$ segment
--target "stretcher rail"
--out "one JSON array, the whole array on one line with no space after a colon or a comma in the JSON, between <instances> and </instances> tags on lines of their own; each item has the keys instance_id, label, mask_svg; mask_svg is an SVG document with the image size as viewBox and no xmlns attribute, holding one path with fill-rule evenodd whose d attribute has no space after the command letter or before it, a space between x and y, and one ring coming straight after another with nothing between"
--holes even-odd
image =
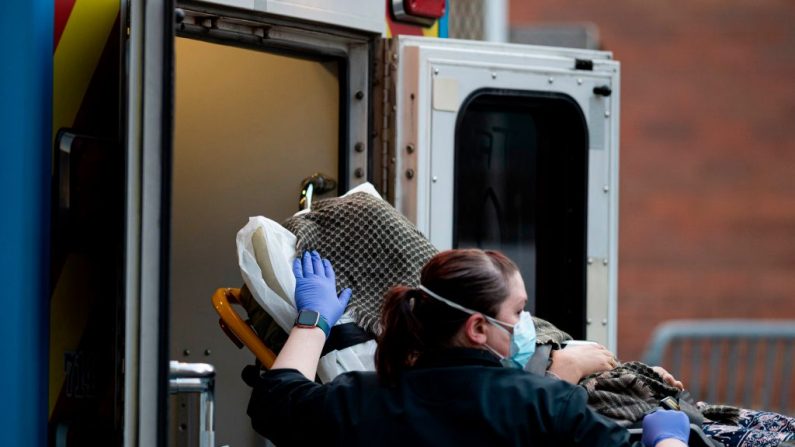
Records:
<instances>
[{"instance_id":1,"label":"stretcher rail","mask_svg":"<svg viewBox=\"0 0 795 447\"><path fill-rule=\"evenodd\" d=\"M270 369L275 361L276 356L272 350L266 346L249 324L241 318L239 314L232 308L232 305L241 305L240 300L240 288L220 288L215 291L212 297L213 306L220 317L219 324L227 336L241 349L245 346L252 351L263 367Z\"/></svg>"}]
</instances>

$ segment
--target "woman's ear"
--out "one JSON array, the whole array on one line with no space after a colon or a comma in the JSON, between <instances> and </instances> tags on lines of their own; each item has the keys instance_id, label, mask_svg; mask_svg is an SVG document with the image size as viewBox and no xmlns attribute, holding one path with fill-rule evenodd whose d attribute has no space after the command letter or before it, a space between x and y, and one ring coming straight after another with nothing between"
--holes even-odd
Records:
<instances>
[{"instance_id":1,"label":"woman's ear","mask_svg":"<svg viewBox=\"0 0 795 447\"><path fill-rule=\"evenodd\" d=\"M466 321L464 327L464 335L467 341L472 344L479 347L485 345L487 341L487 330L488 322L481 313L477 313L470 316Z\"/></svg>"}]
</instances>

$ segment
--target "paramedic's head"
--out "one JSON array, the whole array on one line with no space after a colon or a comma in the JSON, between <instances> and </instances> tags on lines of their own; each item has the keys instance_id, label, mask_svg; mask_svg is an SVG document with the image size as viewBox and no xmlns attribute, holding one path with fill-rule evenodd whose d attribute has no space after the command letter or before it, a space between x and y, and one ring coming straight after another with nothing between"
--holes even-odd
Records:
<instances>
[{"instance_id":1,"label":"paramedic's head","mask_svg":"<svg viewBox=\"0 0 795 447\"><path fill-rule=\"evenodd\" d=\"M382 330L376 354L376 365L380 378L392 383L404 368L409 367L426 353L450 347L468 347L488 350L504 360L510 357L513 328L520 321L527 298L523 281L516 265L500 252L475 249L461 249L442 252L433 257L422 269L419 288L395 287L386 294L382 318Z\"/></svg>"}]
</instances>

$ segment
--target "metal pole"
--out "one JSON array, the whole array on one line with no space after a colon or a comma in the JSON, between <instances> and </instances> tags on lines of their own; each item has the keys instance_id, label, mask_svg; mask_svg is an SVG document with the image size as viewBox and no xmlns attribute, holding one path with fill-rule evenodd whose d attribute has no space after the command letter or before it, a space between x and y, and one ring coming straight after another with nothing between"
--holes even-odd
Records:
<instances>
[{"instance_id":1,"label":"metal pole","mask_svg":"<svg viewBox=\"0 0 795 447\"><path fill-rule=\"evenodd\" d=\"M494 42L507 42L509 37L508 26L508 0L483 0L484 6L484 40Z\"/></svg>"}]
</instances>

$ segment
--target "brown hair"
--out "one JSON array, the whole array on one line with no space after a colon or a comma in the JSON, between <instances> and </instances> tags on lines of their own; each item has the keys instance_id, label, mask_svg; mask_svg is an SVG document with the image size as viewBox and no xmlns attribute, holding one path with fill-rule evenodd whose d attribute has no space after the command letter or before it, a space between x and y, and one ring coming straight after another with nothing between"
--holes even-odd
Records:
<instances>
[{"instance_id":1,"label":"brown hair","mask_svg":"<svg viewBox=\"0 0 795 447\"><path fill-rule=\"evenodd\" d=\"M413 365L417 358L426 352L446 347L470 315L429 296L420 289L399 286L391 289L385 297L381 323L382 330L375 355L376 369L380 379L386 383L394 383L403 370ZM509 294L509 279L519 268L509 259L497 251L474 249L456 249L442 252L431 258L421 271L421 284L432 292L467 308L495 318L499 307Z\"/></svg>"}]
</instances>

